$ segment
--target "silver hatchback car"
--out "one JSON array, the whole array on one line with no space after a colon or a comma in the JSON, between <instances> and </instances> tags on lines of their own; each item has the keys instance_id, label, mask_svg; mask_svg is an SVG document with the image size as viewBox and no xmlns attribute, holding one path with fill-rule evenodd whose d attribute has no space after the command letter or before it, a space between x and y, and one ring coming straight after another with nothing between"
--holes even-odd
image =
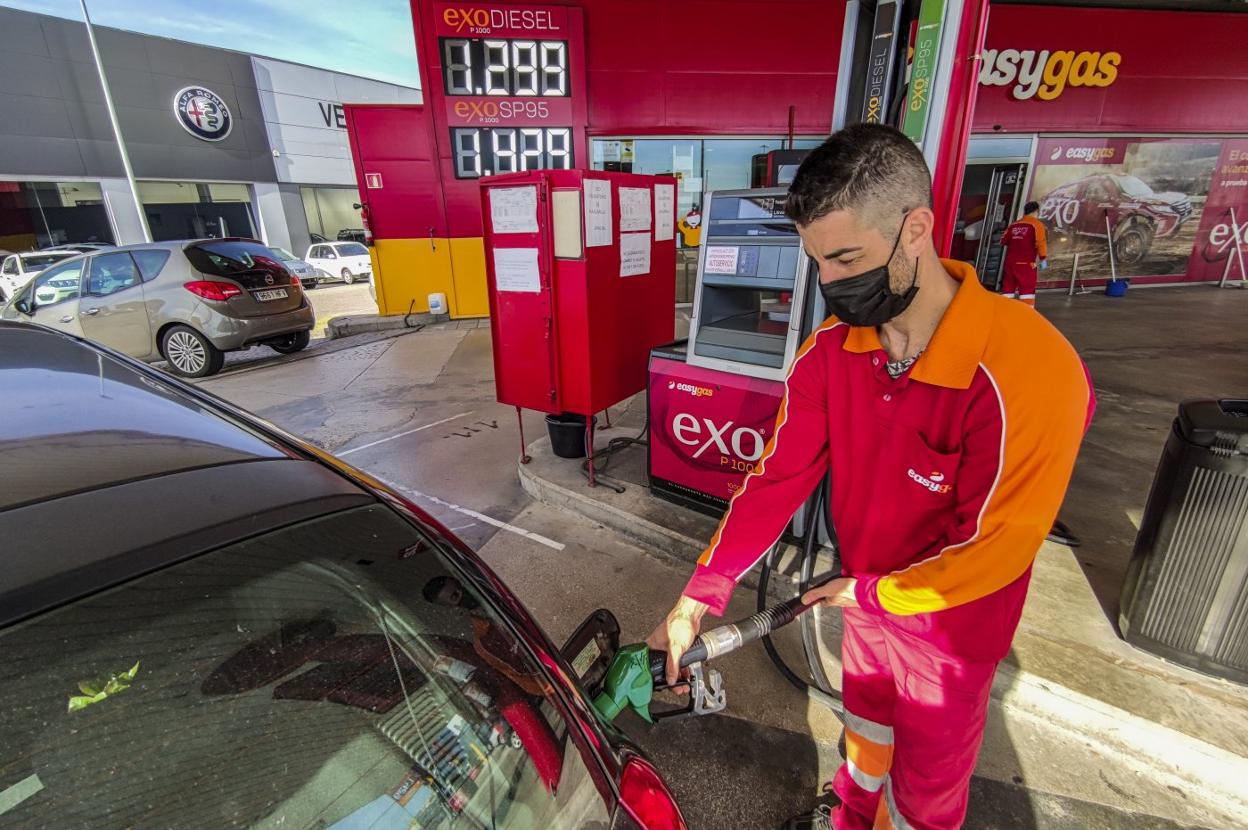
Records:
<instances>
[{"instance_id":1,"label":"silver hatchback car","mask_svg":"<svg viewBox=\"0 0 1248 830\"><path fill-rule=\"evenodd\" d=\"M46 269L17 292L0 314L3 319L28 320L87 338L149 363L164 359L175 373L189 377L205 377L221 370L225 353L262 343L285 355L306 348L316 318L298 280L273 250L252 239L224 238L131 245L79 256Z\"/></svg>"}]
</instances>

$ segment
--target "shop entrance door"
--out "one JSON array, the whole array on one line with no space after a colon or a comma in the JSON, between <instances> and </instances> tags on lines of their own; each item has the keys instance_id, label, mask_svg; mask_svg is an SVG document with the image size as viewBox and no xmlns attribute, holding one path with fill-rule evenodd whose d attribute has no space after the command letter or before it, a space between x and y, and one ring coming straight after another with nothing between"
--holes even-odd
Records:
<instances>
[{"instance_id":1,"label":"shop entrance door","mask_svg":"<svg viewBox=\"0 0 1248 830\"><path fill-rule=\"evenodd\" d=\"M1017 163L1004 164L973 164L968 166L959 205L959 212L951 253L953 257L973 264L983 284L993 290L999 290L1002 273L1002 248L1000 239L1005 229L1020 211L1026 165Z\"/></svg>"}]
</instances>

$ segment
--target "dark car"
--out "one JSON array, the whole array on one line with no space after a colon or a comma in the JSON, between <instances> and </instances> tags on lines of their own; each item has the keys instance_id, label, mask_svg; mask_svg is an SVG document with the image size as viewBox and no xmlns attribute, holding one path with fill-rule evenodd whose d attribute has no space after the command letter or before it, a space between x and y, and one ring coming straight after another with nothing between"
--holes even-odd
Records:
<instances>
[{"instance_id":1,"label":"dark car","mask_svg":"<svg viewBox=\"0 0 1248 830\"><path fill-rule=\"evenodd\" d=\"M1154 239L1168 237L1176 234L1193 213L1190 197L1178 192L1155 193L1151 187L1135 176L1119 174L1095 174L1054 189L1041 202L1040 217L1050 229L1086 237L1105 239L1108 234L1106 220L1107 215L1114 232L1114 250L1118 263L1125 266L1137 265L1147 256Z\"/></svg>"},{"instance_id":2,"label":"dark car","mask_svg":"<svg viewBox=\"0 0 1248 830\"><path fill-rule=\"evenodd\" d=\"M468 548L429 516L365 474L199 390L74 336L29 324L0 321L0 617L0 825L21 827L560 828L685 828L680 813L658 773L630 743L597 719L586 697L618 645L618 627L605 611L592 616L560 653L506 587Z\"/></svg>"}]
</instances>

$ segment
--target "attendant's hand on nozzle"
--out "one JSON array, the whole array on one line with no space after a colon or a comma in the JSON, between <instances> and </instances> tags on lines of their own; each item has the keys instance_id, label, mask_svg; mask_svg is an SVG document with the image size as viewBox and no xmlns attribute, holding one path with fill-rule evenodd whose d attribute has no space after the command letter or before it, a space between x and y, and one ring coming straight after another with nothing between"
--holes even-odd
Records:
<instances>
[{"instance_id":1,"label":"attendant's hand on nozzle","mask_svg":"<svg viewBox=\"0 0 1248 830\"><path fill-rule=\"evenodd\" d=\"M855 592L857 581L854 577L839 577L806 592L802 598L803 603L810 604L820 603L826 607L838 607L859 608Z\"/></svg>"},{"instance_id":2,"label":"attendant's hand on nozzle","mask_svg":"<svg viewBox=\"0 0 1248 830\"><path fill-rule=\"evenodd\" d=\"M682 672L679 665L680 658L692 645L699 633L701 620L708 609L706 604L682 595L665 619L655 630L646 642L650 648L667 651L667 662L665 675L668 686L674 688L681 678Z\"/></svg>"}]
</instances>

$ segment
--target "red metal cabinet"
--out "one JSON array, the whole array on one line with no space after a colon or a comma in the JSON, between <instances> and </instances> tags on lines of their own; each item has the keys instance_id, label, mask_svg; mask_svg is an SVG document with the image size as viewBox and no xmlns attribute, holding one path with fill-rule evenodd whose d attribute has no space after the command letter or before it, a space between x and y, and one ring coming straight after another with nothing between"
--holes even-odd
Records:
<instances>
[{"instance_id":1,"label":"red metal cabinet","mask_svg":"<svg viewBox=\"0 0 1248 830\"><path fill-rule=\"evenodd\" d=\"M480 186L497 395L500 403L551 413L568 412L591 416L645 389L649 350L674 337L675 267L675 178L577 170L542 170L487 178Z\"/></svg>"}]
</instances>

